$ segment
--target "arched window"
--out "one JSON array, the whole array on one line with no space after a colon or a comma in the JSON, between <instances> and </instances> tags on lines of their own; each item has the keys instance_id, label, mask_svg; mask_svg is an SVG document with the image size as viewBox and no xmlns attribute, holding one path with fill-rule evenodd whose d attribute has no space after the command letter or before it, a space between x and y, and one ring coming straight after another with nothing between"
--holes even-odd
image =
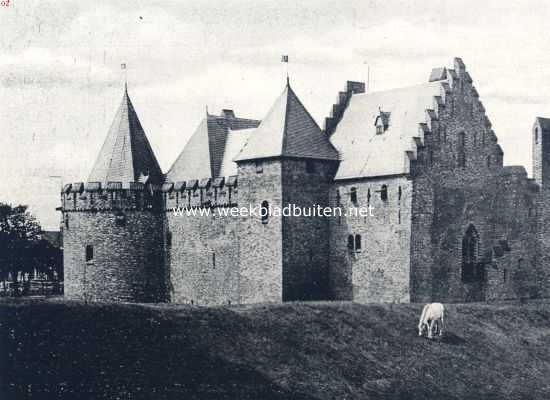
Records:
<instances>
[{"instance_id":1,"label":"arched window","mask_svg":"<svg viewBox=\"0 0 550 400\"><path fill-rule=\"evenodd\" d=\"M347 245L349 250L353 251L354 249L354 237L353 235L349 235L348 238L348 243Z\"/></svg>"},{"instance_id":2,"label":"arched window","mask_svg":"<svg viewBox=\"0 0 550 400\"><path fill-rule=\"evenodd\" d=\"M357 191L355 187L352 187L350 190L350 197L351 203L355 206L359 205L358 204Z\"/></svg>"},{"instance_id":3,"label":"arched window","mask_svg":"<svg viewBox=\"0 0 550 400\"><path fill-rule=\"evenodd\" d=\"M361 235L357 234L355 236L355 251L360 252L361 250Z\"/></svg>"},{"instance_id":4,"label":"arched window","mask_svg":"<svg viewBox=\"0 0 550 400\"><path fill-rule=\"evenodd\" d=\"M474 226L470 225L467 229L462 242L462 281L467 282L482 279L478 264L479 242L479 236Z\"/></svg>"},{"instance_id":5,"label":"arched window","mask_svg":"<svg viewBox=\"0 0 550 400\"><path fill-rule=\"evenodd\" d=\"M380 195L381 200L383 201L387 201L388 199L388 191L387 184L386 186L385 184L381 186Z\"/></svg>"},{"instance_id":6,"label":"arched window","mask_svg":"<svg viewBox=\"0 0 550 400\"><path fill-rule=\"evenodd\" d=\"M93 262L94 256L93 246L91 245L87 245L85 249L85 258L86 262Z\"/></svg>"},{"instance_id":7,"label":"arched window","mask_svg":"<svg viewBox=\"0 0 550 400\"><path fill-rule=\"evenodd\" d=\"M269 205L268 201L264 200L261 205L260 216L261 214L261 220L262 224L266 224L268 223L269 213Z\"/></svg>"}]
</instances>

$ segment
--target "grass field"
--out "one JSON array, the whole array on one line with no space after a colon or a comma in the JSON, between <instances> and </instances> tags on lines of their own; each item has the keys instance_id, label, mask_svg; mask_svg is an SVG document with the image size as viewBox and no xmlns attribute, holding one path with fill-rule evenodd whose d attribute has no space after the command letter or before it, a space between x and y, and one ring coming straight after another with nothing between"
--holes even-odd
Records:
<instances>
[{"instance_id":1,"label":"grass field","mask_svg":"<svg viewBox=\"0 0 550 400\"><path fill-rule=\"evenodd\" d=\"M530 399L550 399L550 300L523 304L475 304L446 306L446 332L443 339L430 341L417 336L416 327L421 305L361 305L350 303L299 303L242 307L201 308L171 305L85 304L74 302L34 300L1 300L0 308L0 399L263 399Z\"/></svg>"}]
</instances>

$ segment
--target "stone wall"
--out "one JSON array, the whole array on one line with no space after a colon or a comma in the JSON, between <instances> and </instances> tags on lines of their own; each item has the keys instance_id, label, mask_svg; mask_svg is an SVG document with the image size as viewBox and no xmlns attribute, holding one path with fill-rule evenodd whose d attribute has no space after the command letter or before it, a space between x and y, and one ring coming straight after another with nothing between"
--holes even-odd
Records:
<instances>
[{"instance_id":1,"label":"stone wall","mask_svg":"<svg viewBox=\"0 0 550 400\"><path fill-rule=\"evenodd\" d=\"M334 206L341 205L343 217L330 219L330 279L334 298L341 300L351 300L362 303L371 302L410 302L410 270L411 206L412 182L405 176L393 176L368 179L337 181L331 192L331 201ZM371 204L373 216L345 216L351 207L367 207ZM361 235L361 250L348 248L348 239L351 234L355 241L356 235ZM383 200L381 195L382 185L387 186L387 200ZM357 193L357 205L353 204L351 197L352 187Z\"/></svg>"},{"instance_id":2,"label":"stone wall","mask_svg":"<svg viewBox=\"0 0 550 400\"><path fill-rule=\"evenodd\" d=\"M270 302L281 302L283 298L282 278L283 258L283 238L282 231L283 227L282 218L271 217L264 224L259 216L241 217L238 233L240 260L240 303ZM269 205L282 207L283 202L282 185L282 166L280 161L274 160L265 160L258 165L254 162L241 162L238 167L239 187L239 206L244 207L251 205L261 205L263 201L267 201Z\"/></svg>"},{"instance_id":3,"label":"stone wall","mask_svg":"<svg viewBox=\"0 0 550 400\"><path fill-rule=\"evenodd\" d=\"M329 289L328 269L329 241L329 221L330 217L309 215L311 216L283 216L282 234L283 238L283 300L310 300L329 299L331 295ZM317 206L324 208L329 206L329 189L331 185L330 178L335 172L338 162L308 160L312 169L308 173L305 160L282 160L283 204L296 206L311 214L318 211Z\"/></svg>"},{"instance_id":4,"label":"stone wall","mask_svg":"<svg viewBox=\"0 0 550 400\"><path fill-rule=\"evenodd\" d=\"M65 212L64 216L69 220L63 231L64 251L65 297L73 299L79 299L112 301L153 302L166 300L166 275L162 262L162 215L149 211L138 211L133 210L124 212L114 211L87 211ZM93 261L86 261L86 249L88 245L93 246Z\"/></svg>"},{"instance_id":5,"label":"stone wall","mask_svg":"<svg viewBox=\"0 0 550 400\"><path fill-rule=\"evenodd\" d=\"M515 167L503 168L501 150L470 77L461 61L457 58L454 70L448 70L449 82L442 83L442 95L434 100L434 110L427 111L427 121L420 126L416 157L411 162L411 174L413 181L411 268L412 301L471 301L515 297L521 290L518 286L519 275L534 276L535 233L536 225L532 210L537 196L523 169L519 170ZM477 260L486 278L465 283L462 278L462 241L469 226L474 226L479 235ZM521 281L528 285L531 278L526 278ZM519 273L518 265L526 271Z\"/></svg>"}]
</instances>

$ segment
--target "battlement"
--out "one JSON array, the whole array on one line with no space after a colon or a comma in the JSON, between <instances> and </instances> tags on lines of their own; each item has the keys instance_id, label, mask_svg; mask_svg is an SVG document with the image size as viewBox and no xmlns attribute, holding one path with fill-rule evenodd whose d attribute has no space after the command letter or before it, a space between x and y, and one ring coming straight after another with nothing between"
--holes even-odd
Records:
<instances>
[{"instance_id":1,"label":"battlement","mask_svg":"<svg viewBox=\"0 0 550 400\"><path fill-rule=\"evenodd\" d=\"M104 186L99 182L78 182L66 184L61 191L62 209L64 212L87 211L136 210L152 210L159 211L162 205L162 198L160 185L152 184L146 184L139 182L109 182Z\"/></svg>"},{"instance_id":2,"label":"battlement","mask_svg":"<svg viewBox=\"0 0 550 400\"><path fill-rule=\"evenodd\" d=\"M230 177L207 178L199 180L195 179L186 181L174 182L166 182L161 187L163 207L167 212L177 207L186 209L197 208L233 207L237 206L238 195L237 184L237 176L228 176Z\"/></svg>"}]
</instances>

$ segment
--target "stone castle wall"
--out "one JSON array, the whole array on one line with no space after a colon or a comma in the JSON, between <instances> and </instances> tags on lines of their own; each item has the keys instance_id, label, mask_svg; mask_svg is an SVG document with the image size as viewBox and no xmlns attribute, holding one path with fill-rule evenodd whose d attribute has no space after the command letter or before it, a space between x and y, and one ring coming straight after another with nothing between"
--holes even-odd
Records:
<instances>
[{"instance_id":1,"label":"stone castle wall","mask_svg":"<svg viewBox=\"0 0 550 400\"><path fill-rule=\"evenodd\" d=\"M320 216L282 216L283 255L283 300L318 300L331 298L331 292L329 286L329 223L330 217ZM306 212L313 213L313 208L319 206L323 208L330 206L329 198L330 178L336 171L338 163L325 161L283 160L282 167L283 205L291 204L301 208ZM308 173L306 163L310 163L311 169Z\"/></svg>"},{"instance_id":2,"label":"stone castle wall","mask_svg":"<svg viewBox=\"0 0 550 400\"><path fill-rule=\"evenodd\" d=\"M514 297L515 293L525 290L517 286L530 285L529 279L519 279L521 275L535 276L535 268L533 261L536 239L534 232L536 225L533 210L537 194L522 168L519 172L515 167L503 167L501 150L470 77L461 61L457 59L454 70L448 71L451 78L448 84L443 82L441 96L434 99L434 110L428 110L426 123L420 125L417 154L411 161L411 173L413 180L412 231L414 235L411 248L411 297L413 301L439 300L444 301L471 301ZM474 226L479 235L477 261L483 265L487 280L462 281L462 241L469 226Z\"/></svg>"},{"instance_id":3,"label":"stone castle wall","mask_svg":"<svg viewBox=\"0 0 550 400\"><path fill-rule=\"evenodd\" d=\"M331 201L334 206L340 206L344 215L340 218L330 218L330 278L334 298L341 300L353 300L357 302L410 302L410 276L411 200L412 183L404 176L394 176L369 179L338 181L331 190ZM367 207L372 206L372 216L345 216L346 211L354 207ZM350 236L354 241L359 234L361 238L361 250L348 245ZM357 196L356 204L352 203L351 193L354 188ZM382 198L382 185L386 185L387 199Z\"/></svg>"}]
</instances>

